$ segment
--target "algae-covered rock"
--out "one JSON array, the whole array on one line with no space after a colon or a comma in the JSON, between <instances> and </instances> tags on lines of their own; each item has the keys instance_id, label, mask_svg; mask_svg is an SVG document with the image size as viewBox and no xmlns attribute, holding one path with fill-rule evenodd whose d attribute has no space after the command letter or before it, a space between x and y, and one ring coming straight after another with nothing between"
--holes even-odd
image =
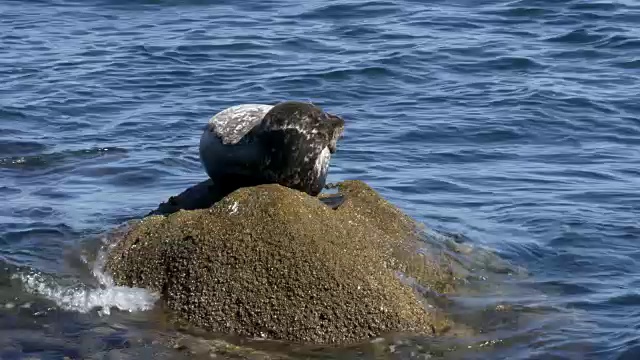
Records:
<instances>
[{"instance_id":1,"label":"algae-covered rock","mask_svg":"<svg viewBox=\"0 0 640 360\"><path fill-rule=\"evenodd\" d=\"M398 279L397 272L402 272L424 287L443 293L450 289L454 279L448 268L418 252L415 223L361 181L347 181L337 187L347 200L335 211L307 194L275 184L238 189L207 209L180 211L167 216L151 216L134 225L113 248L107 266L118 284L148 288L161 294L166 306L181 320L208 331L312 343L351 343L387 333L406 331L430 335L444 333L452 323L434 309L425 307L411 287Z\"/></svg>"},{"instance_id":2,"label":"algae-covered rock","mask_svg":"<svg viewBox=\"0 0 640 360\"><path fill-rule=\"evenodd\" d=\"M423 244L420 242L422 226L382 197L370 187L361 181L346 181L334 186L349 200L339 207L337 211L337 216L352 222L356 226L363 228L374 228L385 236L374 236L369 239L371 246L377 246L386 250L390 267L411 277L420 285L441 294L450 292L454 290L455 276L448 264L447 259L436 254L420 252Z\"/></svg>"}]
</instances>

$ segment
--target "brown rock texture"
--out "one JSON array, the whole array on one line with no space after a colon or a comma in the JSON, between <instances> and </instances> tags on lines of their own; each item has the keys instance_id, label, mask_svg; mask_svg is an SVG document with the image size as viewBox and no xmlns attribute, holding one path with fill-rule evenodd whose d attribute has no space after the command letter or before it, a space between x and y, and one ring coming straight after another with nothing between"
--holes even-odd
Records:
<instances>
[{"instance_id":1,"label":"brown rock texture","mask_svg":"<svg viewBox=\"0 0 640 360\"><path fill-rule=\"evenodd\" d=\"M412 288L398 279L397 271L412 278L416 283L440 293L452 290L455 278L447 265L418 252L420 246L415 222L381 197L362 181L347 181L336 186L347 200L336 210L327 207L316 197L275 184L241 188L229 194L210 208L176 212L166 216L149 216L131 227L113 248L106 263L117 284L149 288L161 294L166 306L181 320L207 331L300 342L329 344L351 343L394 332L407 332L435 335L448 331L452 323L435 308L426 308Z\"/></svg>"}]
</instances>

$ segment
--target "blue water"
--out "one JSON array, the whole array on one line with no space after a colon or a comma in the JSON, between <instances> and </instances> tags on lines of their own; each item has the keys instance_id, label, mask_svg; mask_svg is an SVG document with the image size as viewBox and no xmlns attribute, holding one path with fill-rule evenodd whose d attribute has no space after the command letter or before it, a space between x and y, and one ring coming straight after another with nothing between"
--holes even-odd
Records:
<instances>
[{"instance_id":1,"label":"blue water","mask_svg":"<svg viewBox=\"0 0 640 360\"><path fill-rule=\"evenodd\" d=\"M436 358L549 359L640 359L640 4L636 1L477 0L433 1L397 0L371 1L37 0L7 0L0 2L0 324L0 358L149 358L154 350L172 359L174 355L156 349L154 340L172 333L157 325L153 299L141 290L112 287L94 263L101 233L153 209L160 202L205 178L196 147L207 119L225 107L242 103L273 103L287 99L309 100L346 119L346 134L331 165L330 181L360 178L428 227L466 239L466 246L496 252L512 270L486 272L487 289L453 301L472 303L489 299L511 305L514 311L504 319L469 310L486 328L484 342L432 354ZM523 269L527 276L511 276L513 269ZM494 284L511 284L503 292Z\"/></svg>"}]
</instances>

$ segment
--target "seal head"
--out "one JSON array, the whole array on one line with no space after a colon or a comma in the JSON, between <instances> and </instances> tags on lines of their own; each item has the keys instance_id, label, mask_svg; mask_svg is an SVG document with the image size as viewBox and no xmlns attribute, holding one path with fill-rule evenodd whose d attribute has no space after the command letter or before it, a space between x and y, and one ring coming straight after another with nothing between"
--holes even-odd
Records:
<instances>
[{"instance_id":1,"label":"seal head","mask_svg":"<svg viewBox=\"0 0 640 360\"><path fill-rule=\"evenodd\" d=\"M344 129L344 120L338 116L324 112L318 107L309 103L290 101L276 104L265 116L261 123L252 130L249 135L261 144L264 157L258 172L265 181L278 183L284 186L300 190L315 196L320 193L326 182L331 155L336 152L338 139L342 136Z\"/></svg>"}]
</instances>

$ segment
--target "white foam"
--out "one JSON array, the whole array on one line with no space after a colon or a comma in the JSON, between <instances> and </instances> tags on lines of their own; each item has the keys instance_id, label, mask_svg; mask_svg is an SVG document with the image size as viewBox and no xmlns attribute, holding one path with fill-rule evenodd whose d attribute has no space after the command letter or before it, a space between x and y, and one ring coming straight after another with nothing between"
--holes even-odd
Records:
<instances>
[{"instance_id":1,"label":"white foam","mask_svg":"<svg viewBox=\"0 0 640 360\"><path fill-rule=\"evenodd\" d=\"M95 310L101 315L109 315L113 308L130 312L151 310L159 296L144 289L121 286L116 286L111 276L104 272L104 267L107 251L100 251L92 269L92 273L99 284L98 288L82 284L74 286L65 286L51 276L36 271L14 274L13 277L21 281L25 290L31 293L42 296L54 302L63 310L85 313Z\"/></svg>"}]
</instances>

